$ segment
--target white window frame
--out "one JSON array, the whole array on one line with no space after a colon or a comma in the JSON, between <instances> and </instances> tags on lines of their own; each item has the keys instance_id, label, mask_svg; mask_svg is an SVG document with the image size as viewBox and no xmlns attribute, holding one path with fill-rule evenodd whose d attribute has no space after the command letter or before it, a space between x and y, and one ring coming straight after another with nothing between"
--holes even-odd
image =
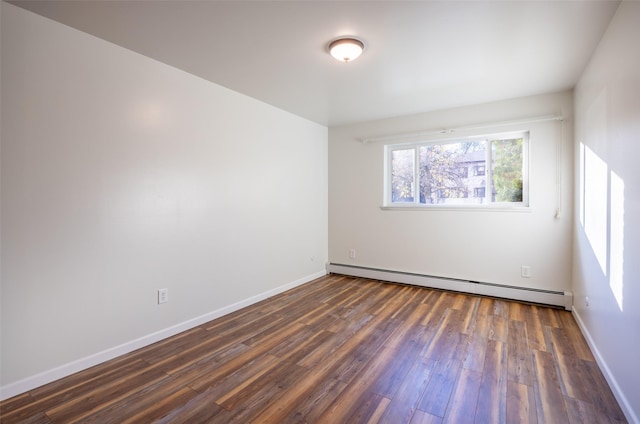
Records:
<instances>
[{"instance_id":1,"label":"white window frame","mask_svg":"<svg viewBox=\"0 0 640 424\"><path fill-rule=\"evenodd\" d=\"M384 145L384 192L382 209L409 209L432 210L452 209L459 210L495 210L530 211L530 199L529 195L530 187L530 169L529 158L530 154L529 131L525 130L465 137L461 137L406 143L390 144ZM419 149L422 146L450 144L471 141L486 141L485 174L485 200L488 195L490 200L482 204L430 204L420 203L419 182ZM522 202L490 202L493 189L492 167L491 160L492 150L491 141L510 140L517 138L523 138L523 198ZM392 152L396 150L405 150L414 148L415 158L413 192L413 202L392 202ZM469 175L474 174L470 169Z\"/></svg>"}]
</instances>

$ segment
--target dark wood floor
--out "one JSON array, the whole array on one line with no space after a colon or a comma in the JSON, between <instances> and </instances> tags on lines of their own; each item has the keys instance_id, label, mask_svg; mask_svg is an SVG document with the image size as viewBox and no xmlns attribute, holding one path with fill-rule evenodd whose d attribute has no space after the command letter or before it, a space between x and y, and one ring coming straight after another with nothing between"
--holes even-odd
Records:
<instances>
[{"instance_id":1,"label":"dark wood floor","mask_svg":"<svg viewBox=\"0 0 640 424\"><path fill-rule=\"evenodd\" d=\"M195 423L351 423L377 422L392 423L595 423L626 422L570 312L507 301L340 276L327 276L150 346L8 400L1 404L1 423L124 423L128 422Z\"/></svg>"}]
</instances>

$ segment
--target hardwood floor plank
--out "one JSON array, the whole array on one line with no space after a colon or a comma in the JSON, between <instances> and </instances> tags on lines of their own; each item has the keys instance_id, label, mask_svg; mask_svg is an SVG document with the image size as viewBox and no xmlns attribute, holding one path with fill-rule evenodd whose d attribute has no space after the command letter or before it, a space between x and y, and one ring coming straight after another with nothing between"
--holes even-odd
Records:
<instances>
[{"instance_id":1,"label":"hardwood floor plank","mask_svg":"<svg viewBox=\"0 0 640 424\"><path fill-rule=\"evenodd\" d=\"M405 321L413 308L419 303L421 303L421 298L418 297L422 292L415 287L407 286L405 288L406 290L403 296L397 297L394 300L394 305L395 313L391 315L390 319L401 321Z\"/></svg>"},{"instance_id":2,"label":"hardwood floor plank","mask_svg":"<svg viewBox=\"0 0 640 424\"><path fill-rule=\"evenodd\" d=\"M543 307L537 305L533 305L532 307L536 315L538 316L542 326L546 326L556 328L560 327L560 321L558 317L558 313L563 311L559 311L557 308Z\"/></svg>"},{"instance_id":3,"label":"hardwood floor plank","mask_svg":"<svg viewBox=\"0 0 640 424\"><path fill-rule=\"evenodd\" d=\"M455 293L453 299L451 303L451 309L454 309L462 311L469 309L469 305L471 304L471 300L472 298L468 295L460 293Z\"/></svg>"},{"instance_id":4,"label":"hardwood floor plank","mask_svg":"<svg viewBox=\"0 0 640 424\"><path fill-rule=\"evenodd\" d=\"M180 333L176 339L170 338L168 342L162 341L157 344L152 345L132 354L132 358L139 357L149 363L153 364L181 354L184 350L201 343L205 342L211 338L211 332L207 331L201 327L198 327L185 333Z\"/></svg>"},{"instance_id":5,"label":"hardwood floor plank","mask_svg":"<svg viewBox=\"0 0 640 424\"><path fill-rule=\"evenodd\" d=\"M332 283L333 290L324 290L324 291L318 301L324 303L328 303L335 306L349 293L362 287L368 287L375 283L373 280L363 279L355 277L333 275L329 277ZM303 289L302 291L307 291Z\"/></svg>"},{"instance_id":6,"label":"hardwood floor plank","mask_svg":"<svg viewBox=\"0 0 640 424\"><path fill-rule=\"evenodd\" d=\"M139 388L158 383L164 380L168 381L171 377L156 368L151 368L135 374L126 376L112 383L101 387L97 387L92 390L77 397L47 410L46 413L52 421L70 423L81 419L99 410L128 397L136 392Z\"/></svg>"},{"instance_id":7,"label":"hardwood floor plank","mask_svg":"<svg viewBox=\"0 0 640 424\"><path fill-rule=\"evenodd\" d=\"M282 360L272 355L267 354L257 358L238 369L234 372L216 381L204 390L200 389L200 393L206 393L212 402L217 402L221 399L226 400L243 388L247 386L246 382L253 382L261 376L273 370Z\"/></svg>"},{"instance_id":8,"label":"hardwood floor plank","mask_svg":"<svg viewBox=\"0 0 640 424\"><path fill-rule=\"evenodd\" d=\"M360 279L358 286L344 295L334 306L340 306L347 312L342 316L347 319L349 316L348 311L366 309L366 305L372 303L372 299L369 293L368 288L370 283Z\"/></svg>"},{"instance_id":9,"label":"hardwood floor plank","mask_svg":"<svg viewBox=\"0 0 640 424\"><path fill-rule=\"evenodd\" d=\"M356 424L360 423L364 424L370 422L372 417L381 405L384 405L387 398L375 393L371 393L369 397L364 399L359 399L358 406L346 422Z\"/></svg>"},{"instance_id":10,"label":"hardwood floor plank","mask_svg":"<svg viewBox=\"0 0 640 424\"><path fill-rule=\"evenodd\" d=\"M431 306L427 304L421 303L414 306L404 323L396 328L387 341L386 340L385 346L391 348L396 348L401 344L416 331L415 329L429 312L431 310Z\"/></svg>"},{"instance_id":11,"label":"hardwood floor plank","mask_svg":"<svg viewBox=\"0 0 640 424\"><path fill-rule=\"evenodd\" d=\"M376 316L384 313L385 310L389 308L389 304L391 299L395 296L396 288L395 284L381 282L374 283L380 285L380 287L376 289L371 288L369 291L373 296L374 293L376 298L371 307L371 314Z\"/></svg>"},{"instance_id":12,"label":"hardwood floor plank","mask_svg":"<svg viewBox=\"0 0 640 424\"><path fill-rule=\"evenodd\" d=\"M226 374L231 374L233 370L224 369L227 373L220 372L222 366L231 361L239 355L250 350L249 346L242 344L228 345L225 350L213 352L210 356L197 356L194 360L175 370L171 370L170 374L175 380L183 382L183 384L188 385L195 390L202 391L209 383L213 384L218 380L224 378Z\"/></svg>"},{"instance_id":13,"label":"hardwood floor plank","mask_svg":"<svg viewBox=\"0 0 640 424\"><path fill-rule=\"evenodd\" d=\"M613 423L626 422L624 415L604 377L595 361L588 361L580 360L587 376L588 380L587 384L592 401L591 403L595 409L603 412Z\"/></svg>"},{"instance_id":14,"label":"hardwood floor plank","mask_svg":"<svg viewBox=\"0 0 640 424\"><path fill-rule=\"evenodd\" d=\"M595 362L595 359L584 337L581 332L577 323L571 313L567 311L558 311L558 315L561 327L566 331L566 334L575 352L579 359Z\"/></svg>"},{"instance_id":15,"label":"hardwood floor plank","mask_svg":"<svg viewBox=\"0 0 640 424\"><path fill-rule=\"evenodd\" d=\"M490 320L489 316L482 314L476 314L476 318L471 335L469 351L464 363L465 368L478 372L483 372L486 351L489 339Z\"/></svg>"},{"instance_id":16,"label":"hardwood floor plank","mask_svg":"<svg viewBox=\"0 0 640 424\"><path fill-rule=\"evenodd\" d=\"M495 300L494 298L486 297L482 297L479 304L477 313L480 315L486 316L493 315L494 313L494 308Z\"/></svg>"},{"instance_id":17,"label":"hardwood floor plank","mask_svg":"<svg viewBox=\"0 0 640 424\"><path fill-rule=\"evenodd\" d=\"M326 327L326 330L335 333L340 333L353 334L357 332L371 320L372 320L374 316L368 313L364 312L357 314L349 314L352 316L349 318L344 317L347 315L343 309L344 316L343 314L339 319L335 320L331 324Z\"/></svg>"},{"instance_id":18,"label":"hardwood floor plank","mask_svg":"<svg viewBox=\"0 0 640 424\"><path fill-rule=\"evenodd\" d=\"M261 308L246 308L235 311L223 317L223 319L214 320L200 327L199 328L211 333L218 335L236 331L240 328L247 325L263 319L274 311L279 309L279 305L275 301L269 305L265 305Z\"/></svg>"},{"instance_id":19,"label":"hardwood floor plank","mask_svg":"<svg viewBox=\"0 0 640 424\"><path fill-rule=\"evenodd\" d=\"M469 335L473 332L475 326L477 313L479 307L480 301L480 297L474 297L466 296L470 301L469 303L468 301L462 310L464 318L463 317L463 322L462 333Z\"/></svg>"},{"instance_id":20,"label":"hardwood floor plank","mask_svg":"<svg viewBox=\"0 0 640 424\"><path fill-rule=\"evenodd\" d=\"M348 349L356 349L358 344L362 340L367 337L375 334L376 326L386 318L382 315L366 322L368 325L362 327L358 332L343 332L331 335L325 344L310 352L299 360L298 364L303 367L312 368L324 361L328 357L334 356L346 345Z\"/></svg>"},{"instance_id":21,"label":"hardwood floor plank","mask_svg":"<svg viewBox=\"0 0 640 424\"><path fill-rule=\"evenodd\" d=\"M50 404L51 400L55 404L74 397L87 391L87 387L96 386L104 386L117 381L126 376L141 372L149 367L149 363L144 360L132 358L127 358L126 360L110 362L70 376L63 380L59 380L36 389L30 393L36 403L43 405Z\"/></svg>"},{"instance_id":22,"label":"hardwood floor plank","mask_svg":"<svg viewBox=\"0 0 640 424\"><path fill-rule=\"evenodd\" d=\"M534 378L533 375L533 365L530 350L528 344L528 340L525 323L523 321L509 320L508 345L508 380L527 385L532 387Z\"/></svg>"},{"instance_id":23,"label":"hardwood floor plank","mask_svg":"<svg viewBox=\"0 0 640 424\"><path fill-rule=\"evenodd\" d=\"M494 303L493 314L494 316L498 316L508 320L510 315L510 305L513 303L503 299L495 299Z\"/></svg>"},{"instance_id":24,"label":"hardwood floor plank","mask_svg":"<svg viewBox=\"0 0 640 424\"><path fill-rule=\"evenodd\" d=\"M267 352L268 353L291 362L297 363L310 354L330 342L330 340L335 334L322 330L311 333L306 339L301 341L295 345L288 345L287 343L288 351L281 348L282 344Z\"/></svg>"},{"instance_id":25,"label":"hardwood floor plank","mask_svg":"<svg viewBox=\"0 0 640 424\"><path fill-rule=\"evenodd\" d=\"M360 346L359 345L357 348L343 357L341 363L336 364L336 365L327 377L328 378L344 382L349 383L356 377L369 362L375 354L378 348L372 348L372 352ZM373 338L371 346L379 346L379 341Z\"/></svg>"},{"instance_id":26,"label":"hardwood floor plank","mask_svg":"<svg viewBox=\"0 0 640 424\"><path fill-rule=\"evenodd\" d=\"M568 422L568 418L558 378L552 353L533 350L533 354L534 370L536 378L535 382L536 406L536 410L539 423L555 423Z\"/></svg>"},{"instance_id":27,"label":"hardwood floor plank","mask_svg":"<svg viewBox=\"0 0 640 424\"><path fill-rule=\"evenodd\" d=\"M280 400L283 396L289 393L300 390L299 383L308 376L309 370L299 366L285 362L281 362L279 367L273 371L272 378L262 378L232 399L228 403L236 406L226 414L218 414L207 424L217 424L265 422L270 421L262 421L259 417L262 411L269 408L278 407L282 404ZM274 424L279 421L273 421Z\"/></svg>"},{"instance_id":28,"label":"hardwood floor plank","mask_svg":"<svg viewBox=\"0 0 640 424\"><path fill-rule=\"evenodd\" d=\"M574 424L595 424L608 423L613 422L603 412L593 407L592 404L575 399L565 397L565 403L569 419L569 423Z\"/></svg>"},{"instance_id":29,"label":"hardwood floor plank","mask_svg":"<svg viewBox=\"0 0 640 424\"><path fill-rule=\"evenodd\" d=\"M295 349L296 350L307 344L315 338L320 336L321 334L327 337L330 335L328 332L314 329L305 323L300 329L268 351L269 354L279 357L290 355L291 351Z\"/></svg>"},{"instance_id":30,"label":"hardwood floor plank","mask_svg":"<svg viewBox=\"0 0 640 424\"><path fill-rule=\"evenodd\" d=\"M59 390L56 392L47 385L37 389L40 395L39 398L33 400L31 404L22 402L19 406L14 408L5 410L4 402L1 409L2 413L0 422L20 422L27 419L34 411L46 411L52 408L63 404L69 401L73 401L91 391L96 387L110 387L119 382L122 378L142 372L148 369L149 364L141 360L135 360L130 363L122 362L117 362L117 365L109 364L105 367L105 372L102 377L93 369L86 373L89 377L85 382L76 375L72 375L69 379L63 379L50 384Z\"/></svg>"},{"instance_id":31,"label":"hardwood floor plank","mask_svg":"<svg viewBox=\"0 0 640 424\"><path fill-rule=\"evenodd\" d=\"M187 387L176 386L160 381L113 403L88 415L79 417L69 422L88 424L92 423L101 424L122 424L146 422L151 422L165 416L177 405L184 404L198 394Z\"/></svg>"},{"instance_id":32,"label":"hardwood floor plank","mask_svg":"<svg viewBox=\"0 0 640 424\"><path fill-rule=\"evenodd\" d=\"M16 412L17 411L31 407L34 404L35 400L31 393L27 392L13 397L5 401L1 405L2 407L0 411L5 417Z\"/></svg>"},{"instance_id":33,"label":"hardwood floor plank","mask_svg":"<svg viewBox=\"0 0 640 424\"><path fill-rule=\"evenodd\" d=\"M327 378L319 382L307 395L299 398L295 406L287 416L281 421L287 423L291 422L296 423L300 422L313 423L317 423L320 416L346 387L348 383L331 378Z\"/></svg>"},{"instance_id":34,"label":"hardwood floor plank","mask_svg":"<svg viewBox=\"0 0 640 424\"><path fill-rule=\"evenodd\" d=\"M281 329L280 331L272 335L271 338L265 338L261 340L261 344L255 346L229 358L225 358L224 364L219 364L215 369L211 369L207 374L198 377L189 383L189 386L195 390L201 391L215 383L215 381L239 369L245 364L255 359L264 354L299 330L305 326L296 323Z\"/></svg>"},{"instance_id":35,"label":"hardwood floor plank","mask_svg":"<svg viewBox=\"0 0 640 424\"><path fill-rule=\"evenodd\" d=\"M527 304L522 311L525 317L525 321L528 340L529 348L533 350L544 351L548 351L547 345L544 334L542 322L540 320L533 306Z\"/></svg>"},{"instance_id":36,"label":"hardwood floor plank","mask_svg":"<svg viewBox=\"0 0 640 424\"><path fill-rule=\"evenodd\" d=\"M282 395L283 387L282 381L290 381L292 385L298 381L295 379L287 380L288 374L297 375L300 379L307 375L310 371L293 364L283 361L277 361L274 366L252 380L251 384L244 384L228 393L216 400L216 403L228 410L233 410L238 409L246 400L251 398L264 387L270 386L276 381ZM301 389L295 384L295 389L291 391L287 391L287 393L295 393ZM284 402L278 402L277 408L280 409Z\"/></svg>"},{"instance_id":37,"label":"hardwood floor plank","mask_svg":"<svg viewBox=\"0 0 640 424\"><path fill-rule=\"evenodd\" d=\"M340 350L342 346L350 340L355 335L352 333L333 333L327 332L328 336L325 343L324 343L308 353L298 360L298 365L308 368L312 368L316 366L326 358L335 355L336 352Z\"/></svg>"},{"instance_id":38,"label":"hardwood floor plank","mask_svg":"<svg viewBox=\"0 0 640 424\"><path fill-rule=\"evenodd\" d=\"M276 357L270 355L266 355L255 359L255 361L251 362L247 368L253 371L250 375L247 373L241 376L237 375L238 373L231 374L235 377L233 379L235 383L233 387L216 399L216 403L228 409L232 409L233 406L226 402L233 398L264 375L270 373L275 368L283 362Z\"/></svg>"},{"instance_id":39,"label":"hardwood floor plank","mask_svg":"<svg viewBox=\"0 0 640 424\"><path fill-rule=\"evenodd\" d=\"M313 372L297 383L296 390L285 393L282 399L280 399L277 405L272 405L260 413L259 420L266 422L277 422L290 413L292 407L311 392L318 379L323 379L336 370L348 355L357 350L360 345L366 341L371 342L370 335L374 334L377 325L384 325L387 315L378 315L377 317L367 323L366 329L362 329L356 336L347 338L340 344L338 348L333 350L331 355L319 358L310 365L303 360L299 362L299 365L313 368ZM368 368L378 364L379 359L376 354L373 360L369 362ZM372 345L371 352L376 353L376 348ZM372 371L368 370L364 375L371 375ZM363 378L359 373L358 378ZM391 310L386 313L390 314Z\"/></svg>"},{"instance_id":40,"label":"hardwood floor plank","mask_svg":"<svg viewBox=\"0 0 640 424\"><path fill-rule=\"evenodd\" d=\"M509 314L509 320L520 321L525 321L526 317L525 318L524 309L528 306L521 303L515 302L514 302L510 305Z\"/></svg>"},{"instance_id":41,"label":"hardwood floor plank","mask_svg":"<svg viewBox=\"0 0 640 424\"><path fill-rule=\"evenodd\" d=\"M224 410L222 407L215 403L218 394L214 392L214 387L204 392L200 393L193 397L188 401L181 405L177 405L169 413L155 421L158 424L183 423L207 423L214 419L214 417L220 414L228 415L228 411Z\"/></svg>"},{"instance_id":42,"label":"hardwood floor plank","mask_svg":"<svg viewBox=\"0 0 640 424\"><path fill-rule=\"evenodd\" d=\"M557 367L561 387L563 394L569 397L587 402L591 401L591 397L588 391L588 380L587 376L583 375L583 364L578 357L569 340L564 329L547 327L551 343L551 348Z\"/></svg>"},{"instance_id":43,"label":"hardwood floor plank","mask_svg":"<svg viewBox=\"0 0 640 424\"><path fill-rule=\"evenodd\" d=\"M436 291L434 296L429 301L432 306L431 311L422 321L422 325L436 328L439 326L445 315L445 311L449 309L455 298L455 294L448 293L444 291Z\"/></svg>"},{"instance_id":44,"label":"hardwood floor plank","mask_svg":"<svg viewBox=\"0 0 640 424\"><path fill-rule=\"evenodd\" d=\"M378 404L378 405L367 421L367 424L374 424L388 422L392 422L390 421L384 420L381 418L388 406L391 400L383 397Z\"/></svg>"},{"instance_id":45,"label":"hardwood floor plank","mask_svg":"<svg viewBox=\"0 0 640 424\"><path fill-rule=\"evenodd\" d=\"M402 345L397 349L392 350L396 352L393 360L386 364L384 370L377 380L368 387L369 391L376 393L389 398L393 398L401 385L402 385L411 369L418 358L422 347L418 345L408 343Z\"/></svg>"},{"instance_id":46,"label":"hardwood floor plank","mask_svg":"<svg viewBox=\"0 0 640 424\"><path fill-rule=\"evenodd\" d=\"M474 417L476 414L482 374L471 370L463 368L446 411L443 422L454 424L466 422L471 422L471 417Z\"/></svg>"},{"instance_id":47,"label":"hardwood floor plank","mask_svg":"<svg viewBox=\"0 0 640 424\"><path fill-rule=\"evenodd\" d=\"M419 410L415 412L415 413L410 424L438 424L442 423L443 418ZM391 424L393 423L388 423Z\"/></svg>"},{"instance_id":48,"label":"hardwood floor plank","mask_svg":"<svg viewBox=\"0 0 640 424\"><path fill-rule=\"evenodd\" d=\"M30 414L24 418L19 418L19 419L15 416L4 419L3 418L0 422L4 424L47 424L51 424L52 422L47 415L43 412L39 412L34 414Z\"/></svg>"},{"instance_id":49,"label":"hardwood floor plank","mask_svg":"<svg viewBox=\"0 0 640 424\"><path fill-rule=\"evenodd\" d=\"M537 418L535 394L533 387L513 381L507 381L506 420L507 423L521 423L534 424L538 422Z\"/></svg>"},{"instance_id":50,"label":"hardwood floor plank","mask_svg":"<svg viewBox=\"0 0 640 424\"><path fill-rule=\"evenodd\" d=\"M422 357L418 357L413 364L410 370L400 386L392 398L386 397L389 401L386 409L381 416L381 422L398 423L406 423L410 422L415 412L430 379L436 364L433 360Z\"/></svg>"},{"instance_id":51,"label":"hardwood floor plank","mask_svg":"<svg viewBox=\"0 0 640 424\"><path fill-rule=\"evenodd\" d=\"M462 333L464 325L464 314L460 311L451 309L447 309L443 314L444 318L440 322L438 329L432 339L431 342L424 351L423 356L437 360L450 356L451 350L456 348L456 346L450 342L451 337L457 337L457 335Z\"/></svg>"},{"instance_id":52,"label":"hardwood floor plank","mask_svg":"<svg viewBox=\"0 0 640 424\"><path fill-rule=\"evenodd\" d=\"M14 423L135 422L228 424L257 422L282 423L431 423L452 422L503 423L626 422L573 317L565 311L483 297L331 274L259 302L182 333L0 403L0 423Z\"/></svg>"},{"instance_id":53,"label":"hardwood floor plank","mask_svg":"<svg viewBox=\"0 0 640 424\"><path fill-rule=\"evenodd\" d=\"M203 328L197 327L130 353L77 373L65 378L37 388L30 392L34 399L39 401L56 397L55 403L60 403L62 393L66 392L65 397L69 398L85 391L87 386L92 384L98 386L104 385L134 371L138 368L144 368L168 357L175 356L177 352L201 342L211 336Z\"/></svg>"},{"instance_id":54,"label":"hardwood floor plank","mask_svg":"<svg viewBox=\"0 0 640 424\"><path fill-rule=\"evenodd\" d=\"M438 360L418 408L420 410L439 417L444 417L449 401L459 374L462 368L462 358L466 353L466 346L468 346L468 336L460 333L451 335L447 342L451 346L450 350L450 354L442 357Z\"/></svg>"},{"instance_id":55,"label":"hardwood floor plank","mask_svg":"<svg viewBox=\"0 0 640 424\"><path fill-rule=\"evenodd\" d=\"M384 372L389 363L393 363L393 358L399 354L396 350L382 347L362 371L345 389L327 409L319 417L319 422L348 422L348 418L352 415L362 402L369 398L372 393L368 390Z\"/></svg>"},{"instance_id":56,"label":"hardwood floor plank","mask_svg":"<svg viewBox=\"0 0 640 424\"><path fill-rule=\"evenodd\" d=\"M349 349L355 349L357 344L374 334L377 326L391 322L390 315L394 312L394 308L387 308L370 320L366 321L357 331L349 332L341 332L332 337L329 343L311 352L297 363L301 366L311 368L322 362L327 357L333 356L338 349L342 349L343 345L348 344Z\"/></svg>"},{"instance_id":57,"label":"hardwood floor plank","mask_svg":"<svg viewBox=\"0 0 640 424\"><path fill-rule=\"evenodd\" d=\"M240 326L236 332L226 332L218 334L211 334L211 336L202 342L194 345L181 351L175 355L158 362L154 363L153 367L159 367L170 374L177 374L199 362L204 361L208 361L212 356L222 353L231 348L237 351L241 350L240 345L247 346L243 341L250 340L258 334L272 331L274 332L286 324L285 319L277 319L275 320L261 320Z\"/></svg>"},{"instance_id":58,"label":"hardwood floor plank","mask_svg":"<svg viewBox=\"0 0 640 424\"><path fill-rule=\"evenodd\" d=\"M491 339L488 344L483 372L480 385L480 391L478 399L478 406L476 410L475 421L482 423L506 423L507 360L506 344Z\"/></svg>"},{"instance_id":59,"label":"hardwood floor plank","mask_svg":"<svg viewBox=\"0 0 640 424\"><path fill-rule=\"evenodd\" d=\"M331 306L325 303L320 303L317 307L313 308L297 319L297 322L310 326L311 326L318 320L323 318L327 316Z\"/></svg>"},{"instance_id":60,"label":"hardwood floor plank","mask_svg":"<svg viewBox=\"0 0 640 424\"><path fill-rule=\"evenodd\" d=\"M495 315L490 319L489 339L497 341L504 343L507 343L508 336L508 332L509 320L501 315Z\"/></svg>"}]
</instances>

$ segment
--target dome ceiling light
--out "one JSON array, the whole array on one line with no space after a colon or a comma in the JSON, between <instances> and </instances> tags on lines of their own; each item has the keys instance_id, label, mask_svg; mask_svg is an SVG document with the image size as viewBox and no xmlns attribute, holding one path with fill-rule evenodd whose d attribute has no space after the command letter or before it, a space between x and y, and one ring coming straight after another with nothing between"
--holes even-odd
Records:
<instances>
[{"instance_id":1,"label":"dome ceiling light","mask_svg":"<svg viewBox=\"0 0 640 424\"><path fill-rule=\"evenodd\" d=\"M364 43L356 38L348 37L344 37L335 40L330 43L328 48L331 56L340 61L347 63L352 61L362 54L364 47Z\"/></svg>"}]
</instances>

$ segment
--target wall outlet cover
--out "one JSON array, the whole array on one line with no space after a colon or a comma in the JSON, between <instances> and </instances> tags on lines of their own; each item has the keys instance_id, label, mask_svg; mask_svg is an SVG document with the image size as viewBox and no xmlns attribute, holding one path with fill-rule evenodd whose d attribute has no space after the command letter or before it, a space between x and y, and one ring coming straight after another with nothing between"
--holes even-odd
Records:
<instances>
[{"instance_id":1,"label":"wall outlet cover","mask_svg":"<svg viewBox=\"0 0 640 424\"><path fill-rule=\"evenodd\" d=\"M168 288L164 288L162 289L158 289L158 304L168 303Z\"/></svg>"}]
</instances>

